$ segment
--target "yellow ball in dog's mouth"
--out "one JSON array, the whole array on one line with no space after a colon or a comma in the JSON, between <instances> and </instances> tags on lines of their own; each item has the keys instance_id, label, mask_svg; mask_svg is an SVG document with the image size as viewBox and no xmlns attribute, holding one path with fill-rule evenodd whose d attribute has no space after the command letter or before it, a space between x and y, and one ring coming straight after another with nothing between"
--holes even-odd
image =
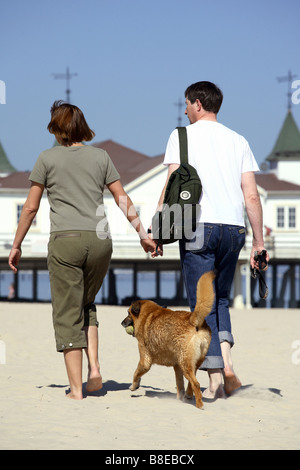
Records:
<instances>
[{"instance_id":1,"label":"yellow ball in dog's mouth","mask_svg":"<svg viewBox=\"0 0 300 470\"><path fill-rule=\"evenodd\" d=\"M133 325L130 325L126 327L125 330L127 334L132 335L134 334L134 329Z\"/></svg>"}]
</instances>

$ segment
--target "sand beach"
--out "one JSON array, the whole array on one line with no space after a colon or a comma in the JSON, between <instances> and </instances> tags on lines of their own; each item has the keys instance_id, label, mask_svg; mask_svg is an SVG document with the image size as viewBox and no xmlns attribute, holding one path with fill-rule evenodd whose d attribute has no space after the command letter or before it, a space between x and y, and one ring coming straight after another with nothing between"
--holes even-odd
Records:
<instances>
[{"instance_id":1,"label":"sand beach","mask_svg":"<svg viewBox=\"0 0 300 470\"><path fill-rule=\"evenodd\" d=\"M68 386L63 356L55 351L50 303L17 303L1 302L0 307L0 449L5 450L154 450L160 451L193 450L285 450L300 449L300 309L276 309L231 310L233 332L235 339L233 354L235 370L243 385L234 395L228 398L205 404L204 410L198 410L193 402L181 402L176 399L175 381L173 369L155 365L143 378L140 389L130 392L129 387L139 357L136 339L126 334L120 323L126 315L126 307L116 306L97 306L100 328L99 354L104 385L102 390L87 396L81 401L68 400L65 396ZM199 370L197 376L203 390L208 384L207 373ZM83 376L87 374L85 358Z\"/></svg>"}]
</instances>

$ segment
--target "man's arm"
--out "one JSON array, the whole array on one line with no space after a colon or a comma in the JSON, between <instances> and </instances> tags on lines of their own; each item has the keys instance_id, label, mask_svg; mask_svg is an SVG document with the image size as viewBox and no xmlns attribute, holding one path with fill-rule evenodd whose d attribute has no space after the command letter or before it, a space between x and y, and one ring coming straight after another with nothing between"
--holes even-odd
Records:
<instances>
[{"instance_id":1,"label":"man's arm","mask_svg":"<svg viewBox=\"0 0 300 470\"><path fill-rule=\"evenodd\" d=\"M258 264L254 260L254 252L264 250L263 227L263 219L262 208L259 194L257 188L254 172L247 172L242 174L241 185L244 197L246 211L252 230L253 234L252 247L250 258L250 263L253 269L254 267L258 268ZM269 261L269 256L267 253L267 261Z\"/></svg>"}]
</instances>

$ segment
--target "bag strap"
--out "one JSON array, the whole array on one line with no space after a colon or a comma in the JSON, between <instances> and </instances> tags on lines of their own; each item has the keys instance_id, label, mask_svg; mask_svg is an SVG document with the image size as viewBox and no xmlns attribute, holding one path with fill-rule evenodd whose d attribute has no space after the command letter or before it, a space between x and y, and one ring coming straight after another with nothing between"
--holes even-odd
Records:
<instances>
[{"instance_id":1,"label":"bag strap","mask_svg":"<svg viewBox=\"0 0 300 470\"><path fill-rule=\"evenodd\" d=\"M177 127L179 136L180 156L181 163L188 163L188 159L187 142L187 134L186 127Z\"/></svg>"}]
</instances>

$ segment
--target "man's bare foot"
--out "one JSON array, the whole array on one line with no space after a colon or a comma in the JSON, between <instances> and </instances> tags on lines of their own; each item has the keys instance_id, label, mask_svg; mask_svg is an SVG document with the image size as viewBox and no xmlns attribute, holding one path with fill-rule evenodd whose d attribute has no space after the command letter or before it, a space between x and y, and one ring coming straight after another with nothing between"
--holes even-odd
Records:
<instances>
[{"instance_id":1,"label":"man's bare foot","mask_svg":"<svg viewBox=\"0 0 300 470\"><path fill-rule=\"evenodd\" d=\"M209 385L207 389L203 392L202 396L207 399L214 400L218 399L219 398L225 398L223 386L223 376L222 369L210 369L208 370L209 380Z\"/></svg>"},{"instance_id":2,"label":"man's bare foot","mask_svg":"<svg viewBox=\"0 0 300 470\"><path fill-rule=\"evenodd\" d=\"M234 391L241 387L242 384L238 378L232 370L225 370L224 368L224 388L225 392L227 395L231 395Z\"/></svg>"},{"instance_id":3,"label":"man's bare foot","mask_svg":"<svg viewBox=\"0 0 300 470\"><path fill-rule=\"evenodd\" d=\"M87 379L87 384L86 388L87 392L94 392L99 390L103 387L102 378L101 374L98 372L96 372L95 375L89 374L88 381Z\"/></svg>"},{"instance_id":4,"label":"man's bare foot","mask_svg":"<svg viewBox=\"0 0 300 470\"><path fill-rule=\"evenodd\" d=\"M213 400L221 398L225 398L224 390L222 385L219 385L217 389L215 389L211 386L210 385L207 389L206 388L202 394L202 397L205 398Z\"/></svg>"}]
</instances>

